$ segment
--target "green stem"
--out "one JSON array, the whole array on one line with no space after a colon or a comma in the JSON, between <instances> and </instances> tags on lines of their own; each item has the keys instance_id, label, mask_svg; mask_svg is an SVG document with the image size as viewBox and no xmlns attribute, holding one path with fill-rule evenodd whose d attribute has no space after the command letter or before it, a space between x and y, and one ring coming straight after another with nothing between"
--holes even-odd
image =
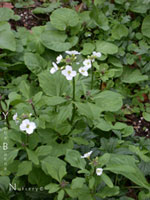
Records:
<instances>
[{"instance_id":1,"label":"green stem","mask_svg":"<svg viewBox=\"0 0 150 200\"><path fill-rule=\"evenodd\" d=\"M94 75L93 65L91 68L91 89L93 89L93 85Z\"/></svg>"},{"instance_id":2,"label":"green stem","mask_svg":"<svg viewBox=\"0 0 150 200\"><path fill-rule=\"evenodd\" d=\"M28 134L26 132L26 146L28 146Z\"/></svg>"},{"instance_id":3,"label":"green stem","mask_svg":"<svg viewBox=\"0 0 150 200\"><path fill-rule=\"evenodd\" d=\"M34 112L35 117L38 117L35 107L33 103L31 103L32 108Z\"/></svg>"},{"instance_id":4,"label":"green stem","mask_svg":"<svg viewBox=\"0 0 150 200\"><path fill-rule=\"evenodd\" d=\"M75 101L75 78L73 78L73 99L72 97L73 103L73 109L72 114L71 123L72 123L75 116L75 112L76 108L74 103Z\"/></svg>"}]
</instances>

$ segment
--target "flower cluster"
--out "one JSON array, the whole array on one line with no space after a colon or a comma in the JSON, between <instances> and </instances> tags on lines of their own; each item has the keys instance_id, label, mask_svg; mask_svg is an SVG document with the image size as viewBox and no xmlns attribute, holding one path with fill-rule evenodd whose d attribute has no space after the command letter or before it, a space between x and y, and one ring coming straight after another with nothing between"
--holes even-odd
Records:
<instances>
[{"instance_id":1,"label":"flower cluster","mask_svg":"<svg viewBox=\"0 0 150 200\"><path fill-rule=\"evenodd\" d=\"M26 131L27 134L31 134L35 131L33 130L36 129L36 125L33 121L32 123L29 119L24 119L21 123L19 127L21 131ZM17 123L15 124L18 124L20 120L17 113L16 112L13 116L13 120ZM22 115L22 118L31 117L32 113L28 114L30 115Z\"/></svg>"},{"instance_id":2,"label":"flower cluster","mask_svg":"<svg viewBox=\"0 0 150 200\"><path fill-rule=\"evenodd\" d=\"M29 119L25 119L25 121L24 119L20 125L20 130L22 131L26 131L27 134L31 134L35 131L33 130L36 129L36 124L34 122L30 122Z\"/></svg>"},{"instance_id":3,"label":"flower cluster","mask_svg":"<svg viewBox=\"0 0 150 200\"><path fill-rule=\"evenodd\" d=\"M67 80L73 80L71 79L77 75L77 72L73 70L71 65L67 64L66 65L66 66L59 67L58 64L68 62L74 61L77 57L75 56L80 55L80 52L76 51L77 50L73 50L71 51L65 51L66 55L67 53L66 60L65 58L64 60L62 55L60 55L56 58L56 62L52 62L53 67L50 69L50 73L53 74L57 71L60 70L61 70L62 75L64 75L65 76ZM81 67L78 70L78 72L84 76L88 77L88 71L92 66L92 62L94 62L96 58L100 58L102 53L93 51L93 53L92 55L87 57L88 58L84 60ZM77 64L80 64L78 61ZM72 57L69 57L70 56Z\"/></svg>"},{"instance_id":4,"label":"flower cluster","mask_svg":"<svg viewBox=\"0 0 150 200\"><path fill-rule=\"evenodd\" d=\"M80 157L82 158L86 158L90 159L90 157L93 152L94 151L91 151L86 153L82 156ZM101 176L103 172L103 169L101 168L96 168L96 172L97 176Z\"/></svg>"}]
</instances>

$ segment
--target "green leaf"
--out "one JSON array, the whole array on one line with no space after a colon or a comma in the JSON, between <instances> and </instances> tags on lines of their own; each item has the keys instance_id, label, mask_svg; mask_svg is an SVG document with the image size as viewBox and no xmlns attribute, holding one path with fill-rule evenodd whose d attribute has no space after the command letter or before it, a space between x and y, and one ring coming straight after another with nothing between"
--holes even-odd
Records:
<instances>
[{"instance_id":1,"label":"green leaf","mask_svg":"<svg viewBox=\"0 0 150 200\"><path fill-rule=\"evenodd\" d=\"M124 68L121 79L123 81L121 82L128 83L136 83L146 80L148 80L148 76L146 75L142 75L139 69L133 69L126 66L125 68L124 66Z\"/></svg>"},{"instance_id":2,"label":"green leaf","mask_svg":"<svg viewBox=\"0 0 150 200\"><path fill-rule=\"evenodd\" d=\"M47 155L51 154L52 148L52 146L48 145L43 146L45 145L41 146L39 146L36 150L35 152L37 156L49 156Z\"/></svg>"},{"instance_id":3,"label":"green leaf","mask_svg":"<svg viewBox=\"0 0 150 200\"><path fill-rule=\"evenodd\" d=\"M20 131L15 131L17 130L10 129L9 132L9 138L14 141L17 142L22 143L21 135Z\"/></svg>"},{"instance_id":4,"label":"green leaf","mask_svg":"<svg viewBox=\"0 0 150 200\"><path fill-rule=\"evenodd\" d=\"M66 163L60 159L55 157L49 156L47 157L41 161L42 165L42 168L45 173L50 175L53 178L59 182L61 181L63 177L66 173Z\"/></svg>"},{"instance_id":5,"label":"green leaf","mask_svg":"<svg viewBox=\"0 0 150 200\"><path fill-rule=\"evenodd\" d=\"M98 160L101 167L102 167L108 163L110 158L110 154L108 153L103 154L101 157L100 156Z\"/></svg>"},{"instance_id":6,"label":"green leaf","mask_svg":"<svg viewBox=\"0 0 150 200\"><path fill-rule=\"evenodd\" d=\"M143 1L142 4L140 0L135 0L137 1L132 1L131 6L130 4L130 9L132 12L139 13L146 13L149 8L149 7L145 2L145 5Z\"/></svg>"},{"instance_id":7,"label":"green leaf","mask_svg":"<svg viewBox=\"0 0 150 200\"><path fill-rule=\"evenodd\" d=\"M81 157L80 153L78 151L74 150L67 150L65 160L72 166L77 168L84 169L86 164L85 160L82 158Z\"/></svg>"},{"instance_id":8,"label":"green leaf","mask_svg":"<svg viewBox=\"0 0 150 200\"><path fill-rule=\"evenodd\" d=\"M55 106L63 103L67 101L68 100L62 97L58 96L49 97L45 96L44 99L44 100L46 104L46 105L51 106Z\"/></svg>"},{"instance_id":9,"label":"green leaf","mask_svg":"<svg viewBox=\"0 0 150 200\"><path fill-rule=\"evenodd\" d=\"M83 50L80 52L84 55L88 55L92 53L95 48L95 45L91 43L84 43L83 46Z\"/></svg>"},{"instance_id":10,"label":"green leaf","mask_svg":"<svg viewBox=\"0 0 150 200\"><path fill-rule=\"evenodd\" d=\"M150 113L144 112L142 114L145 120L149 122L150 122Z\"/></svg>"},{"instance_id":11,"label":"green leaf","mask_svg":"<svg viewBox=\"0 0 150 200\"><path fill-rule=\"evenodd\" d=\"M99 106L102 111L109 111L113 112L117 111L121 108L123 104L122 100L122 96L118 93L110 91L106 91L108 90L104 91L100 93L94 97L94 101L95 101L97 106Z\"/></svg>"},{"instance_id":12,"label":"green leaf","mask_svg":"<svg viewBox=\"0 0 150 200\"><path fill-rule=\"evenodd\" d=\"M53 193L57 192L60 188L60 186L59 185L54 183L51 183L47 185L44 187L46 190L49 190L48 193Z\"/></svg>"},{"instance_id":13,"label":"green leaf","mask_svg":"<svg viewBox=\"0 0 150 200\"><path fill-rule=\"evenodd\" d=\"M116 186L112 188L111 188L107 186L105 187L102 189L101 189L99 193L96 193L96 197L97 196L101 198L103 198L115 196L119 194L119 188L120 187Z\"/></svg>"},{"instance_id":14,"label":"green leaf","mask_svg":"<svg viewBox=\"0 0 150 200\"><path fill-rule=\"evenodd\" d=\"M79 18L77 12L76 13L73 9L65 8L60 8L56 10L51 14L50 19L52 24L56 29L61 30L67 30L65 29L69 26L73 27L77 25L79 21Z\"/></svg>"},{"instance_id":15,"label":"green leaf","mask_svg":"<svg viewBox=\"0 0 150 200\"><path fill-rule=\"evenodd\" d=\"M42 54L44 53L45 48L42 43L41 40L41 34L44 32L45 28L44 26L36 26L34 27L33 27L31 31L32 31L32 34L29 34L29 36L25 36L26 39L28 39L27 41L28 49L29 51L34 52L35 52L41 55Z\"/></svg>"},{"instance_id":16,"label":"green leaf","mask_svg":"<svg viewBox=\"0 0 150 200\"><path fill-rule=\"evenodd\" d=\"M39 163L38 157L37 156L34 151L29 150L31 149L26 149L27 151L28 157L30 161L31 161L36 165L40 164Z\"/></svg>"},{"instance_id":17,"label":"green leaf","mask_svg":"<svg viewBox=\"0 0 150 200\"><path fill-rule=\"evenodd\" d=\"M22 80L19 86L19 89L22 94L26 99L30 99L31 98L31 94L30 87L26 82L24 79L23 82Z\"/></svg>"},{"instance_id":18,"label":"green leaf","mask_svg":"<svg viewBox=\"0 0 150 200\"><path fill-rule=\"evenodd\" d=\"M73 179L71 185L72 190L73 189L82 188L85 182L85 178L77 177Z\"/></svg>"},{"instance_id":19,"label":"green leaf","mask_svg":"<svg viewBox=\"0 0 150 200\"><path fill-rule=\"evenodd\" d=\"M71 118L72 114L72 104L69 104L61 107L57 117L57 119L59 123L60 124L70 118ZM71 127L69 125L68 123L68 127ZM67 124L66 125L67 127Z\"/></svg>"},{"instance_id":20,"label":"green leaf","mask_svg":"<svg viewBox=\"0 0 150 200\"><path fill-rule=\"evenodd\" d=\"M46 69L47 65L47 64L46 60L39 55L40 54L32 53L25 53L24 60L26 65L29 70L36 74L39 73L44 69Z\"/></svg>"},{"instance_id":21,"label":"green leaf","mask_svg":"<svg viewBox=\"0 0 150 200\"><path fill-rule=\"evenodd\" d=\"M129 150L136 154L145 162L150 162L150 158L147 156L146 156L144 151L140 150L140 148L132 145L129 145Z\"/></svg>"},{"instance_id":22,"label":"green leaf","mask_svg":"<svg viewBox=\"0 0 150 200\"><path fill-rule=\"evenodd\" d=\"M92 189L94 188L95 184L95 177L92 176L89 180L89 188Z\"/></svg>"},{"instance_id":23,"label":"green leaf","mask_svg":"<svg viewBox=\"0 0 150 200\"><path fill-rule=\"evenodd\" d=\"M114 173L123 175L124 176L132 181L136 184L144 188L149 189L150 187L150 186L147 182L144 176L140 170L136 165L136 161L133 156L123 155L115 154L111 154L110 158L109 163L106 164L106 166L105 170L108 170Z\"/></svg>"},{"instance_id":24,"label":"green leaf","mask_svg":"<svg viewBox=\"0 0 150 200\"><path fill-rule=\"evenodd\" d=\"M48 7L37 7L33 10L31 11L35 14L46 14L52 12L52 11L60 6L60 2L53 2L49 4L48 3Z\"/></svg>"},{"instance_id":25,"label":"green leaf","mask_svg":"<svg viewBox=\"0 0 150 200\"><path fill-rule=\"evenodd\" d=\"M64 76L58 72L54 73L56 74L51 74L47 71L43 71L45 72L40 73L38 77L39 77L39 79L40 85L44 92L49 96L61 96L67 89L68 82Z\"/></svg>"},{"instance_id":26,"label":"green leaf","mask_svg":"<svg viewBox=\"0 0 150 200\"><path fill-rule=\"evenodd\" d=\"M109 42L101 41L97 41L96 44L96 49L97 51L102 53L105 54L111 54L112 55L117 53L118 51L118 47L114 44Z\"/></svg>"},{"instance_id":27,"label":"green leaf","mask_svg":"<svg viewBox=\"0 0 150 200\"><path fill-rule=\"evenodd\" d=\"M7 159L7 165L11 164L14 160L18 154L18 151L21 149L8 148Z\"/></svg>"},{"instance_id":28,"label":"green leaf","mask_svg":"<svg viewBox=\"0 0 150 200\"><path fill-rule=\"evenodd\" d=\"M16 175L19 176L26 175L30 174L29 173L32 169L32 162L30 161L23 161L19 164L18 169L18 171Z\"/></svg>"},{"instance_id":29,"label":"green leaf","mask_svg":"<svg viewBox=\"0 0 150 200\"><path fill-rule=\"evenodd\" d=\"M8 190L7 189L9 186L10 180L8 176L1 176L0 179L0 188L2 188L3 186L4 190Z\"/></svg>"},{"instance_id":30,"label":"green leaf","mask_svg":"<svg viewBox=\"0 0 150 200\"><path fill-rule=\"evenodd\" d=\"M67 38L67 35L63 32L52 30L46 30L48 31L44 31L41 35L41 41L43 45L49 49L59 52L65 51L71 48L72 46L73 45L69 42L65 42Z\"/></svg>"},{"instance_id":31,"label":"green leaf","mask_svg":"<svg viewBox=\"0 0 150 200\"><path fill-rule=\"evenodd\" d=\"M92 120L97 119L101 116L100 115L101 109L96 105L88 102L86 103L81 103L77 102L75 103L78 109L78 112L82 115L83 115Z\"/></svg>"},{"instance_id":32,"label":"green leaf","mask_svg":"<svg viewBox=\"0 0 150 200\"><path fill-rule=\"evenodd\" d=\"M57 200L63 200L65 194L64 190L60 190L58 193Z\"/></svg>"},{"instance_id":33,"label":"green leaf","mask_svg":"<svg viewBox=\"0 0 150 200\"><path fill-rule=\"evenodd\" d=\"M120 130L126 128L128 126L124 123L120 122L117 122L111 127L116 130Z\"/></svg>"},{"instance_id":34,"label":"green leaf","mask_svg":"<svg viewBox=\"0 0 150 200\"><path fill-rule=\"evenodd\" d=\"M7 49L11 51L15 51L16 49L16 43L14 35L11 31L7 30L2 30L4 31L0 31L0 48L3 49Z\"/></svg>"},{"instance_id":35,"label":"green leaf","mask_svg":"<svg viewBox=\"0 0 150 200\"><path fill-rule=\"evenodd\" d=\"M122 4L127 0L115 0L115 3Z\"/></svg>"},{"instance_id":36,"label":"green leaf","mask_svg":"<svg viewBox=\"0 0 150 200\"><path fill-rule=\"evenodd\" d=\"M103 4L106 0L94 0L94 4L95 6Z\"/></svg>"},{"instance_id":37,"label":"green leaf","mask_svg":"<svg viewBox=\"0 0 150 200\"><path fill-rule=\"evenodd\" d=\"M38 185L38 187L44 186L50 182L50 177L45 174L41 168L36 168L34 167L32 171L29 173L28 178L29 183L31 183L33 185Z\"/></svg>"},{"instance_id":38,"label":"green leaf","mask_svg":"<svg viewBox=\"0 0 150 200\"><path fill-rule=\"evenodd\" d=\"M142 34L147 37L150 38L150 16L146 16L143 21L142 26Z\"/></svg>"},{"instance_id":39,"label":"green leaf","mask_svg":"<svg viewBox=\"0 0 150 200\"><path fill-rule=\"evenodd\" d=\"M100 117L97 121L96 120L94 124L95 126L95 127L101 130L105 131L109 131L113 128L111 128L111 124L108 123L108 122L101 118Z\"/></svg>"},{"instance_id":40,"label":"green leaf","mask_svg":"<svg viewBox=\"0 0 150 200\"><path fill-rule=\"evenodd\" d=\"M103 172L101 176L101 179L105 182L108 187L113 188L114 186L110 178L108 177L110 176L108 176Z\"/></svg>"},{"instance_id":41,"label":"green leaf","mask_svg":"<svg viewBox=\"0 0 150 200\"><path fill-rule=\"evenodd\" d=\"M107 31L109 28L108 23L108 19L101 10L98 9L98 7L94 6L92 12L91 10L90 16L94 21L95 23L99 28L105 30L103 31Z\"/></svg>"},{"instance_id":42,"label":"green leaf","mask_svg":"<svg viewBox=\"0 0 150 200\"><path fill-rule=\"evenodd\" d=\"M9 103L10 105L14 105L21 101L21 95L17 94L17 92L10 92L8 96L9 98Z\"/></svg>"},{"instance_id":43,"label":"green leaf","mask_svg":"<svg viewBox=\"0 0 150 200\"><path fill-rule=\"evenodd\" d=\"M128 137L128 136L133 134L134 133L134 129L133 126L126 126L122 131L121 129L122 137Z\"/></svg>"},{"instance_id":44,"label":"green leaf","mask_svg":"<svg viewBox=\"0 0 150 200\"><path fill-rule=\"evenodd\" d=\"M9 21L11 19L18 20L19 18L19 16L15 15L14 16L14 11L12 9L5 7L0 7L0 21Z\"/></svg>"},{"instance_id":45,"label":"green leaf","mask_svg":"<svg viewBox=\"0 0 150 200\"><path fill-rule=\"evenodd\" d=\"M121 24L118 24L114 25L114 26L112 30L112 37L117 40L119 40L123 37L127 37L128 33L128 29L125 25Z\"/></svg>"},{"instance_id":46,"label":"green leaf","mask_svg":"<svg viewBox=\"0 0 150 200\"><path fill-rule=\"evenodd\" d=\"M66 167L64 166L60 166L58 174L59 174L59 178L61 181L63 177L67 174Z\"/></svg>"},{"instance_id":47,"label":"green leaf","mask_svg":"<svg viewBox=\"0 0 150 200\"><path fill-rule=\"evenodd\" d=\"M150 190L148 193L143 191L140 191L138 195L138 200L149 200L150 198Z\"/></svg>"}]
</instances>

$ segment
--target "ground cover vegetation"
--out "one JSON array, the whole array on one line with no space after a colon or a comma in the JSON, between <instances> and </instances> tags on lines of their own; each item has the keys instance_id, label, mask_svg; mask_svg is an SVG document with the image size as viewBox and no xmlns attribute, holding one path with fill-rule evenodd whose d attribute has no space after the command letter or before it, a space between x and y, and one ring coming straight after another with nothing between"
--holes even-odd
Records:
<instances>
[{"instance_id":1,"label":"ground cover vegetation","mask_svg":"<svg viewBox=\"0 0 150 200\"><path fill-rule=\"evenodd\" d=\"M80 0L76 1L68 0L57 1L43 0L12 0L8 1L2 0L0 4L0 199L7 200L31 200L45 200L49 199L56 200L149 200L150 196L150 62L150 0Z\"/></svg>"}]
</instances>

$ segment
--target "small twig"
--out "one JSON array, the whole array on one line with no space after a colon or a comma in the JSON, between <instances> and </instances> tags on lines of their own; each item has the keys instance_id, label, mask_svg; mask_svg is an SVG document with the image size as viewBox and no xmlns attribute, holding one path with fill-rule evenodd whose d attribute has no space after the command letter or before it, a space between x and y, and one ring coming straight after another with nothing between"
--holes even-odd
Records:
<instances>
[{"instance_id":1,"label":"small twig","mask_svg":"<svg viewBox=\"0 0 150 200\"><path fill-rule=\"evenodd\" d=\"M32 101L32 100L31 98L28 102L30 103L34 112L35 117L38 117L38 115L36 111L35 107Z\"/></svg>"}]
</instances>

